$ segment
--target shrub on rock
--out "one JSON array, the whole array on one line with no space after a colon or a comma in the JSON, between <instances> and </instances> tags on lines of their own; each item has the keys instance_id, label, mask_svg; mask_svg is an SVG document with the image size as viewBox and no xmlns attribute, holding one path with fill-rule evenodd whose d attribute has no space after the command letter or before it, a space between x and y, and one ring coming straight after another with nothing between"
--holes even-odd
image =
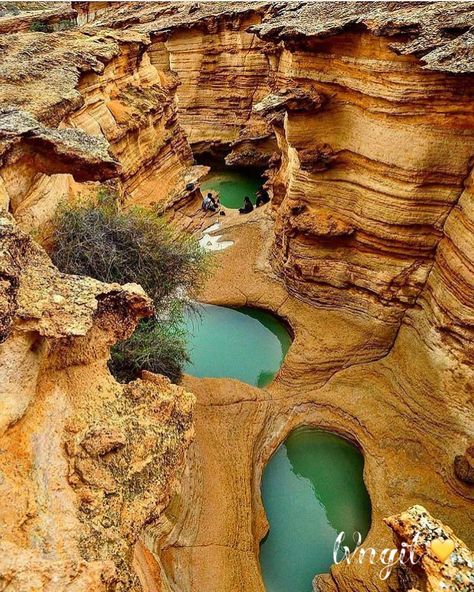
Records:
<instances>
[{"instance_id":1,"label":"shrub on rock","mask_svg":"<svg viewBox=\"0 0 474 592\"><path fill-rule=\"evenodd\" d=\"M119 343L113 348L109 367L118 380L124 382L135 379L143 369L162 374L175 381L179 379L183 365L188 360L183 322L183 309L188 298L194 296L200 286L207 267L207 260L204 252L193 237L174 228L151 210L140 208L133 208L123 211L118 208L112 194L103 191L98 194L98 203L88 203L62 206L54 217L51 256L54 264L64 273L89 276L105 282L130 283L139 283L153 300L155 308L155 317L141 321L136 330L127 340Z\"/></svg>"}]
</instances>

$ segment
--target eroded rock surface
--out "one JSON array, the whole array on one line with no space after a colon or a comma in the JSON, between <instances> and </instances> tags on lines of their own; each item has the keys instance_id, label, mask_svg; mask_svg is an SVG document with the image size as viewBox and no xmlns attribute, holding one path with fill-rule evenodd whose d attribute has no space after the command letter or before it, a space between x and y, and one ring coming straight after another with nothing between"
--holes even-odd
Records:
<instances>
[{"instance_id":1,"label":"eroded rock surface","mask_svg":"<svg viewBox=\"0 0 474 592\"><path fill-rule=\"evenodd\" d=\"M266 210L253 212L245 222L238 218L224 223L218 232L235 244L217 255L219 267L202 296L213 304L256 306L273 311L288 322L296 336L278 376L268 388L260 389L231 380L186 378L185 385L197 396L196 439L191 448L182 494L163 524L149 535L172 584L170 590L264 590L259 570L258 547L268 528L260 497L260 480L264 466L277 447L296 426L309 425L331 430L360 444L365 458L364 478L372 503L372 527L363 545L380 551L394 545L383 521L385 516L422 502L472 548L472 488L454 475L453 461L471 438L473 427L472 403L473 365L461 354L471 345L468 337L459 351L445 346L443 329L437 329L430 308L417 308L406 314L394 342L391 327L381 320L363 317L345 309L317 307L290 294L270 265L273 234L269 205ZM385 591L399 587L395 574L387 583L379 577L381 566L366 563L334 566L330 575L318 577L318 591Z\"/></svg>"},{"instance_id":2,"label":"eroded rock surface","mask_svg":"<svg viewBox=\"0 0 474 592\"><path fill-rule=\"evenodd\" d=\"M423 506L414 506L407 511L395 516L385 519L386 524L394 531L398 544L405 543L411 547L415 553L416 566L409 561L406 563L407 567L419 576L419 582L427 592L439 592L439 590L448 590L452 592L461 592L468 591L474 588L474 555L458 537L454 534L452 530L431 516ZM435 544L448 557L440 557L436 550ZM447 545L447 551L443 548Z\"/></svg>"},{"instance_id":3,"label":"eroded rock surface","mask_svg":"<svg viewBox=\"0 0 474 592\"><path fill-rule=\"evenodd\" d=\"M0 95L5 125L1 138L0 204L14 214L24 229L37 228L49 220L59 202L86 196L97 191L97 186L87 182L114 179L115 187L125 200L149 206L170 200L171 204L193 192L186 188L190 182L194 186L202 173L201 169L194 170L191 150L177 119L174 97L177 81L174 73L161 71L150 59L148 36L136 32L71 30L51 33L34 32L14 33L2 36L1 47L3 57L0 72L2 80ZM47 149L51 159L41 159L41 154Z\"/></svg>"},{"instance_id":4,"label":"eroded rock surface","mask_svg":"<svg viewBox=\"0 0 474 592\"><path fill-rule=\"evenodd\" d=\"M216 304L260 306L281 315L292 327L296 337L275 383L261 390L231 380L186 378L185 385L197 395L196 433L181 493L145 534L147 546L139 546L134 561L151 589L158 580L165 592L263 592L257 549L268 528L259 493L262 469L271 454L294 426L309 424L334 431L358 443L365 456L364 478L372 500L373 523L365 544L380 550L392 544L382 519L420 502L473 547L471 452L473 433L474 300L472 161L474 153L473 3L133 3L74 3L80 28L66 33L5 34L0 42L4 57L0 69L2 106L34 118L59 160L46 164L32 159L29 134L7 138L0 168L0 199L26 228L47 221L59 200L97 189L92 179L112 179L126 203L159 204L190 228L201 228L207 219L189 197L205 168L192 167L192 152L226 157L226 163L266 166L271 203L244 218L227 215L219 232L234 245L217 255L219 265L202 298ZM109 291L97 282L75 313L78 336L63 335L63 320L46 298L36 304L34 321L27 315L25 330L16 329L20 301L15 272L7 272L0 292L7 314L0 329L9 336L9 357L30 362L10 364L11 435L26 443L25 467L31 461L31 434L55 432L64 407L73 419L68 437L67 473L72 481L59 515L67 517L73 494L81 497L81 516L64 525L70 550L80 548L75 532L81 533L87 564L76 552L77 578L109 582L115 578L104 554L108 544L118 558L122 581L134 587L125 537L118 533L116 495L148 511L152 502L121 479L127 444L141 457L143 450L123 420L103 425L110 409L113 417L130 411L136 392L154 405L150 381L124 389L103 379L107 345L126 319L118 310L147 307L141 296ZM339 565L317 580L320 591L385 592L399 584L380 580L378 566ZM30 518L26 494L19 494L14 508L7 507L14 544L25 550L17 556L19 574L29 559L28 536L43 537L48 519ZM63 128L73 128L109 146L94 167L82 167L92 155L78 149L66 154ZM14 475L11 463L6 470L18 490L29 478L26 468ZM55 375L43 371L43 351L51 338L55 344L46 358ZM50 490L41 490L41 510L49 519ZM91 399L97 402L98 426L86 419ZM130 534L140 529L128 514L121 516ZM31 561L40 574L48 569L36 555ZM55 529L43 548L57 549ZM34 451L50 451L58 435L49 447L40 439ZM70 299L59 288L54 307ZM100 548L92 541L91 528L97 528ZM99 303L110 303L111 322ZM63 564L56 565L58 579L64 576ZM169 412L166 396L159 415ZM48 393L42 404L35 392ZM138 431L146 419L137 414ZM74 405L63 393L74 393ZM186 203L182 219L176 212Z\"/></svg>"},{"instance_id":5,"label":"eroded rock surface","mask_svg":"<svg viewBox=\"0 0 474 592\"><path fill-rule=\"evenodd\" d=\"M110 346L130 333L139 319L152 313L151 302L138 285L107 285L92 279L60 274L40 247L29 237L16 229L11 219L0 218L0 311L2 343L0 347L1 404L0 409L0 493L3 500L0 511L0 583L9 590L141 590L136 573L132 568L134 548L146 525L156 520L178 487L178 480L192 434L193 396L161 377L150 375L126 385L116 383L107 368Z\"/></svg>"}]
</instances>

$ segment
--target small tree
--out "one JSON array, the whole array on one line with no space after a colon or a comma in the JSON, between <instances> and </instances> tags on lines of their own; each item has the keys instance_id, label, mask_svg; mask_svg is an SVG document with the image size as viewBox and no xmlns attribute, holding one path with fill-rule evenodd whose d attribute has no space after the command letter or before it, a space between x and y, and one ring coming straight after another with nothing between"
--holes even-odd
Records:
<instances>
[{"instance_id":1,"label":"small tree","mask_svg":"<svg viewBox=\"0 0 474 592\"><path fill-rule=\"evenodd\" d=\"M93 277L104 282L139 283L153 300L156 312L154 318L142 320L133 335L113 348L109 365L116 378L121 381L133 380L144 369L163 374L176 381L180 378L183 365L188 359L183 314L183 308L188 298L195 296L204 278L207 267L207 257L194 238L172 227L152 211L138 207L120 212L111 194L101 191L98 195L98 204L65 205L58 210L53 222L52 247L52 261L62 272Z\"/></svg>"}]
</instances>

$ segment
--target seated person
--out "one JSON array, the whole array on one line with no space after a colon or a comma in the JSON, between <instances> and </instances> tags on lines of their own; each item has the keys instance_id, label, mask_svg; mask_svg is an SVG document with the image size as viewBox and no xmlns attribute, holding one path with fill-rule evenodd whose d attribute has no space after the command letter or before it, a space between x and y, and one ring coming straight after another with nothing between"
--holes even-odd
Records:
<instances>
[{"instance_id":1,"label":"seated person","mask_svg":"<svg viewBox=\"0 0 474 592\"><path fill-rule=\"evenodd\" d=\"M239 214L244 214L252 212L254 208L252 203L249 197L245 196L244 200L243 207L239 209Z\"/></svg>"},{"instance_id":2,"label":"seated person","mask_svg":"<svg viewBox=\"0 0 474 592\"><path fill-rule=\"evenodd\" d=\"M205 211L209 211L216 212L218 208L217 205L216 201L213 197L211 193L208 193L206 197L203 200L202 207Z\"/></svg>"},{"instance_id":3,"label":"seated person","mask_svg":"<svg viewBox=\"0 0 474 592\"><path fill-rule=\"evenodd\" d=\"M257 192L256 197L256 207L260 207L260 206L269 202L270 200L268 193L264 188L262 188Z\"/></svg>"}]
</instances>

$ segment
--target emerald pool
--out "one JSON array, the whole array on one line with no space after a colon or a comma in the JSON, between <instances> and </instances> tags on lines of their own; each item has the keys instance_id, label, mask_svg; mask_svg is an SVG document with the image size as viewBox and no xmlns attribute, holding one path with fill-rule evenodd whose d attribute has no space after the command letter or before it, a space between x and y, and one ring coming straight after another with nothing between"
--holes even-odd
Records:
<instances>
[{"instance_id":1,"label":"emerald pool","mask_svg":"<svg viewBox=\"0 0 474 592\"><path fill-rule=\"evenodd\" d=\"M210 190L216 191L219 195L221 203L224 207L235 209L242 207L245 195L249 197L254 205L256 201L256 192L262 185L262 180L259 174L251 171L242 171L229 169L224 171L213 171L206 176L201 184L201 192L203 196Z\"/></svg>"},{"instance_id":2,"label":"emerald pool","mask_svg":"<svg viewBox=\"0 0 474 592\"><path fill-rule=\"evenodd\" d=\"M245 307L237 309L211 305L199 305L197 311L189 311L186 316L186 327L189 353L191 360L184 368L184 372L199 377L225 377L234 378L259 387L264 387L270 383L279 369L291 343L291 338L284 324L272 314L262 310Z\"/></svg>"},{"instance_id":3,"label":"emerald pool","mask_svg":"<svg viewBox=\"0 0 474 592\"><path fill-rule=\"evenodd\" d=\"M293 431L270 459L263 472L261 489L263 502L269 524L269 531L260 548L260 564L266 592L312 592L312 580L316 574L327 573L333 563L333 547L338 534L343 530L346 538L342 544L354 550L353 533L358 532L365 537L370 527L371 517L371 504L363 479L363 456L355 446L346 440L332 433L304 426Z\"/></svg>"}]
</instances>

